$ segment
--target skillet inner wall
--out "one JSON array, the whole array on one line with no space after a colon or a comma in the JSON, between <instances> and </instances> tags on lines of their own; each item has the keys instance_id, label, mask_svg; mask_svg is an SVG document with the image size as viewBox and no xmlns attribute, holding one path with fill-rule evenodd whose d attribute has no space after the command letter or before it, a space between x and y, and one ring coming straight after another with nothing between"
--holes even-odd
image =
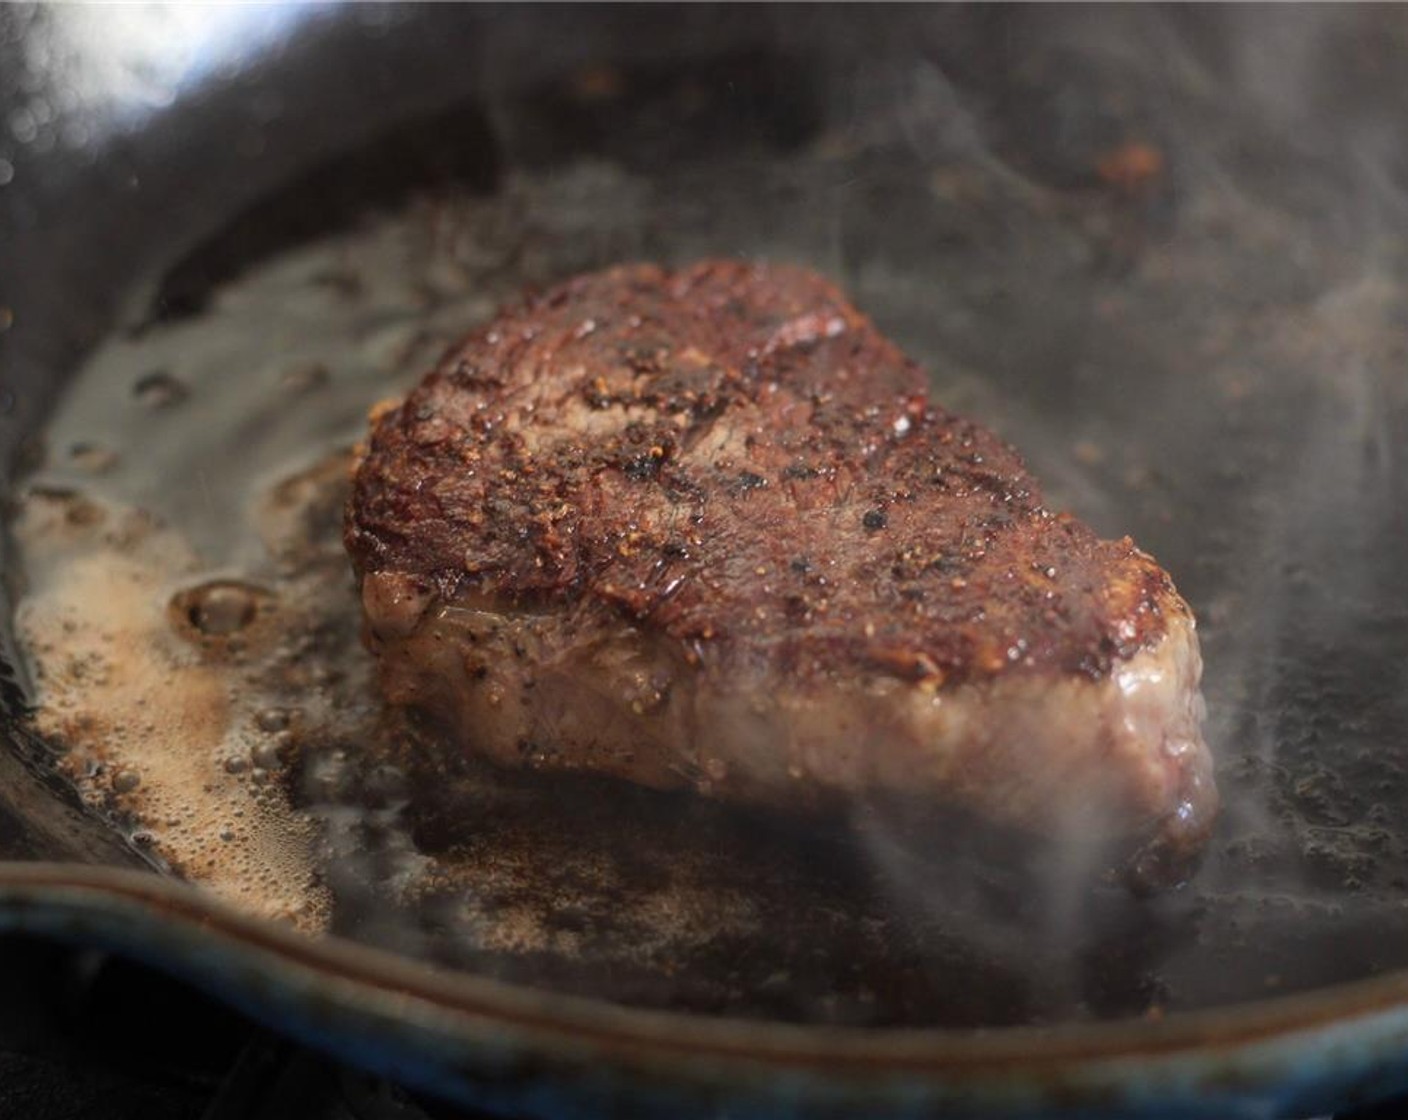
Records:
<instances>
[{"instance_id":1,"label":"skillet inner wall","mask_svg":"<svg viewBox=\"0 0 1408 1120\"><path fill-rule=\"evenodd\" d=\"M230 227L284 230L286 255L249 260L249 237L213 237L167 272L154 297L91 358L52 421L29 508L136 507L157 514L195 549L190 567L164 573L164 597L219 574L269 591L271 626L295 622L312 639L282 662L197 639L199 658L272 709L304 711L269 766L316 829L305 835L338 932L507 978L645 1004L810 1021L975 1025L1177 1010L1332 982L1404 965L1404 599L1392 593L1407 552L1400 458L1405 436L1402 242L1393 239L1397 165L1372 148L1337 145L1314 116L1259 104L1256 66L1159 14L1153 28L1187 54L1165 68L1147 65L1144 21L1103 34L1078 14L1051 23L1023 13L885 65L817 72L792 53L734 53L705 67L590 67L527 92L450 111L483 160L406 162L440 182L387 215L297 247L314 229L278 222L328 198L307 180ZM402 728L382 726L369 692L336 536L337 450L358 435L365 405L420 374L439 348L522 285L629 257L681 260L726 251L805 261L833 274L887 331L934 372L939 400L986 420L1023 448L1052 495L1111 534L1130 532L1171 570L1202 620L1212 741L1229 807L1202 874L1183 893L1146 903L1057 879L1033 894L1022 872L952 857L933 862L881 832L826 832L592 783L546 787L459 768L454 802L427 804ZM125 767L93 745L85 789L197 879L209 874L116 778ZM1324 45L1302 65L1308 86L1382 46L1354 22L1302 28ZM236 838L242 829L213 804L203 819Z\"/></svg>"}]
</instances>

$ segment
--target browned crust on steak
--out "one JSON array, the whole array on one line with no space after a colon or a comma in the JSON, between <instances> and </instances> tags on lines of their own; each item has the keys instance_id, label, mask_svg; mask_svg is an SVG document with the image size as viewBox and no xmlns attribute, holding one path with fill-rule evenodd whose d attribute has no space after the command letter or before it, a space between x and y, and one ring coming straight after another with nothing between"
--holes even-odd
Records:
<instances>
[{"instance_id":1,"label":"browned crust on steak","mask_svg":"<svg viewBox=\"0 0 1408 1120\"><path fill-rule=\"evenodd\" d=\"M989 432L928 400L925 376L824 280L797 268L710 262L675 272L638 264L578 278L508 311L456 347L401 405L376 411L370 446L357 467L345 532L386 697L435 716L468 748L502 765L590 771L757 804L798 807L856 798L916 798L1033 832L1114 840L1147 886L1178 879L1209 833L1217 802L1201 728L1200 659L1192 615L1162 570L1128 540L1103 541L1077 519L1049 511L1016 452Z\"/></svg>"},{"instance_id":2,"label":"browned crust on steak","mask_svg":"<svg viewBox=\"0 0 1408 1120\"><path fill-rule=\"evenodd\" d=\"M803 678L864 670L933 686L1031 675L1076 673L1094 679L1166 634L1168 615L1189 616L1166 574L1128 539L1104 542L1079 520L1049 511L1017 452L986 430L930 401L925 376L827 282L799 268L710 261L674 273L636 264L574 279L505 313L457 346L399 407L381 414L356 475L345 540L358 573L393 571L415 577L447 601L468 591L535 608L595 601L674 643L690 663L760 663Z\"/></svg>"}]
</instances>

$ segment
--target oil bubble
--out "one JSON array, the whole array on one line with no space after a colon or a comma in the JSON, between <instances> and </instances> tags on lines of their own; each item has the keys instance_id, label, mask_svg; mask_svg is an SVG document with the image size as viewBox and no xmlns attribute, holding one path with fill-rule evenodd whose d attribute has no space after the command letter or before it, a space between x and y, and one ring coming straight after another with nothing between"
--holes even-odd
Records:
<instances>
[{"instance_id":1,"label":"oil bubble","mask_svg":"<svg viewBox=\"0 0 1408 1120\"><path fill-rule=\"evenodd\" d=\"M270 739L256 744L251 748L250 757L254 766L263 770L275 770L281 766L284 758L292 744L292 735L287 732L282 732Z\"/></svg>"},{"instance_id":2,"label":"oil bubble","mask_svg":"<svg viewBox=\"0 0 1408 1120\"><path fill-rule=\"evenodd\" d=\"M279 708L266 708L257 713L255 719L256 727L261 731L271 733L281 731L288 727L291 719L291 714L287 709Z\"/></svg>"},{"instance_id":3,"label":"oil bubble","mask_svg":"<svg viewBox=\"0 0 1408 1120\"><path fill-rule=\"evenodd\" d=\"M189 390L186 385L164 370L154 370L137 380L133 387L133 394L139 403L153 411L170 408L184 401L189 395Z\"/></svg>"},{"instance_id":4,"label":"oil bubble","mask_svg":"<svg viewBox=\"0 0 1408 1120\"><path fill-rule=\"evenodd\" d=\"M171 600L171 610L179 624L193 629L201 635L209 637L226 637L244 630L255 620L262 604L270 598L270 593L256 586L235 581L217 580L181 591Z\"/></svg>"},{"instance_id":5,"label":"oil bubble","mask_svg":"<svg viewBox=\"0 0 1408 1120\"><path fill-rule=\"evenodd\" d=\"M294 366L284 371L280 378L280 386L286 391L296 394L306 393L327 383L330 377L329 371L325 365L320 362L312 362Z\"/></svg>"},{"instance_id":6,"label":"oil bubble","mask_svg":"<svg viewBox=\"0 0 1408 1120\"><path fill-rule=\"evenodd\" d=\"M100 444L85 441L74 443L69 450L69 458L73 465L87 473L96 475L106 473L114 468L119 461L119 456L115 451Z\"/></svg>"}]
</instances>

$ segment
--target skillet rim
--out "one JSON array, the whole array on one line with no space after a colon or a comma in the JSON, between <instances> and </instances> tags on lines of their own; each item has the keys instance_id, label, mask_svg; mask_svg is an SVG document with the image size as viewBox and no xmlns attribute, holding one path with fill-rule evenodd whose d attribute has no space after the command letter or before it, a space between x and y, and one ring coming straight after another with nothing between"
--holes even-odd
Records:
<instances>
[{"instance_id":1,"label":"skillet rim","mask_svg":"<svg viewBox=\"0 0 1408 1120\"><path fill-rule=\"evenodd\" d=\"M152 872L48 862L0 861L0 926L21 924L36 910L47 906L78 919L105 912L122 920L150 917L178 932L243 947L262 962L322 975L332 988L325 996L393 997L470 1019L491 1019L523 1032L556 1033L607 1048L629 1046L632 1054L687 1055L835 1070L980 1074L994 1070L1151 1055L1174 1056L1209 1047L1243 1047L1280 1040L1386 1011L1408 1011L1408 968L1310 991L1217 1007L1170 1013L1167 1017L982 1029L812 1026L630 1007L595 998L546 991L431 965L332 935L307 936L268 920L242 914L197 887Z\"/></svg>"}]
</instances>

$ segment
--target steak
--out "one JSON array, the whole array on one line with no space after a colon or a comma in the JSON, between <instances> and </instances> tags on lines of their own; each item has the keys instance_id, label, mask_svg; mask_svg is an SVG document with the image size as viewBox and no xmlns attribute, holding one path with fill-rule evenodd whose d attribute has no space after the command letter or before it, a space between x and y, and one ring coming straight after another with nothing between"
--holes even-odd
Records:
<instances>
[{"instance_id":1,"label":"steak","mask_svg":"<svg viewBox=\"0 0 1408 1120\"><path fill-rule=\"evenodd\" d=\"M1217 802L1201 722L1200 659L1193 616L1164 571L1128 539L1104 541L1075 517L1050 510L1018 454L981 425L949 413L929 398L926 376L823 278L796 267L708 261L676 271L634 264L576 278L507 310L454 348L400 405L378 408L356 471L344 532L385 697L429 715L464 749L507 767L586 771L780 809L906 798L1045 837L1075 830L1118 845L1135 882L1151 885L1183 876L1210 829Z\"/></svg>"}]
</instances>

